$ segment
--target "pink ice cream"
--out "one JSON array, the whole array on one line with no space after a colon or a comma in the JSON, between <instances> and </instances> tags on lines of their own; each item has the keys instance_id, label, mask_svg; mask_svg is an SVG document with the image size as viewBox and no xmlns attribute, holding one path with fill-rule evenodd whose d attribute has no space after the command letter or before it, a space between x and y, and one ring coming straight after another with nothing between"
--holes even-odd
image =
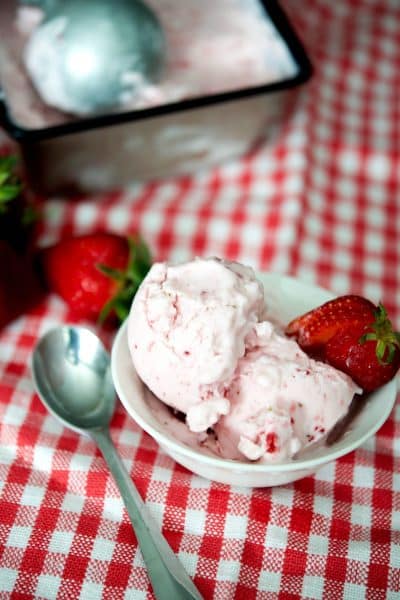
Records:
<instances>
[{"instance_id":1,"label":"pink ice cream","mask_svg":"<svg viewBox=\"0 0 400 600\"><path fill-rule=\"evenodd\" d=\"M354 394L361 391L347 375L326 364L311 359L302 351L296 342L279 333L269 321L256 324L248 337L245 355L239 360L233 377L229 385L227 395L230 405L228 413L220 418L214 427L219 452L223 456L238 459L261 460L265 462L289 459L307 446L324 438L337 422L347 413Z\"/></svg>"},{"instance_id":2,"label":"pink ice cream","mask_svg":"<svg viewBox=\"0 0 400 600\"><path fill-rule=\"evenodd\" d=\"M226 397L226 385L232 378L239 359L245 354L247 337L253 327L262 317L264 309L263 289L250 269L241 265L213 259L197 259L191 262L175 266L158 263L153 266L135 297L131 310L128 323L129 344L135 368L141 378L158 398L173 408L186 414L188 426L193 431L204 431L215 424L220 416L229 412L230 404Z\"/></svg>"},{"instance_id":3,"label":"pink ice cream","mask_svg":"<svg viewBox=\"0 0 400 600\"><path fill-rule=\"evenodd\" d=\"M197 436L191 436L195 443L203 444L224 458L268 462L278 462L291 458L304 448L324 437L347 412L353 396L361 391L349 377L330 366L309 358L294 341L285 336L270 322L265 319L266 312L263 289L251 268L235 263L212 258L198 259L175 266L157 262L151 269L134 299L128 321L128 342L134 366L139 376L155 396L166 405L186 415L186 427ZM176 428L177 436L182 429L181 422ZM170 427L175 417L171 415Z\"/></svg>"}]
</instances>

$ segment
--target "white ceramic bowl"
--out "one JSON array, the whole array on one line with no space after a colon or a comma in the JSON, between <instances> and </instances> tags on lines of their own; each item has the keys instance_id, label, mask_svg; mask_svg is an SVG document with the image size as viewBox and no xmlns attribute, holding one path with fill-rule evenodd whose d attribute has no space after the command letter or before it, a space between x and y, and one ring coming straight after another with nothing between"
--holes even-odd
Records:
<instances>
[{"instance_id":1,"label":"white ceramic bowl","mask_svg":"<svg viewBox=\"0 0 400 600\"><path fill-rule=\"evenodd\" d=\"M193 449L173 437L155 417L145 400L146 390L133 367L127 343L127 323L125 322L118 332L113 345L111 361L112 374L117 393L128 414L150 435L155 439L163 450L179 463L193 472L206 478L228 484L250 487L265 487L285 484L314 473L324 465L350 452L361 445L378 430L388 417L394 405L397 389L395 379L369 396L362 408L349 423L344 432L334 443L310 449L299 459L271 465L233 461L212 456ZM257 276L264 286L270 314L285 322L333 297L328 291L290 277L269 273L262 273Z\"/></svg>"}]
</instances>

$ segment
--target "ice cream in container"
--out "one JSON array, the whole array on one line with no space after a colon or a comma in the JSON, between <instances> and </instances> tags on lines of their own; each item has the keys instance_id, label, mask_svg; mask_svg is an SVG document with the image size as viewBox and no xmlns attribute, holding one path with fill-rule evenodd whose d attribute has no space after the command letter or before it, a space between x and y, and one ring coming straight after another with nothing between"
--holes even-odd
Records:
<instances>
[{"instance_id":1,"label":"ice cream in container","mask_svg":"<svg viewBox=\"0 0 400 600\"><path fill-rule=\"evenodd\" d=\"M37 46L29 41L40 22L36 7L27 7L12 0L5 0L0 6L0 84L2 88L0 114L3 125L20 145L28 177L32 186L44 193L100 191L139 181L195 172L240 156L262 140L271 141L288 109L311 72L310 62L293 28L277 2L256 0L225 0L214 2L152 0L147 3L157 16L165 33L165 67L161 78L142 87L137 95L127 95L126 102L116 109L93 116L68 114L45 103L34 86L35 69L43 63L32 52ZM49 85L58 79L49 77Z\"/></svg>"}]
</instances>

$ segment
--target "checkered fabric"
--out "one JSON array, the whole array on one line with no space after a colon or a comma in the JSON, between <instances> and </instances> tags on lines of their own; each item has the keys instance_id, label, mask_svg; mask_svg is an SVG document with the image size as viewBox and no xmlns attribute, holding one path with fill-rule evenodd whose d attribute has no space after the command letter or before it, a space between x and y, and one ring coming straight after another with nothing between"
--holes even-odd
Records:
<instances>
[{"instance_id":1,"label":"checkered fabric","mask_svg":"<svg viewBox=\"0 0 400 600\"><path fill-rule=\"evenodd\" d=\"M285 0L282 4L305 45L315 67L314 77L302 90L276 138L241 159L193 176L141 184L96 197L44 198L45 224L41 242L53 242L68 232L81 233L103 226L118 233L140 229L157 259L183 260L196 255L218 255L242 261L258 269L291 274L341 293L355 292L383 302L400 328L400 6L398 0ZM112 423L112 437L129 472L168 541L206 599L391 599L400 598L400 408L399 403L378 433L353 452L297 483L269 489L235 488L205 480L177 465L119 407ZM44 408L34 392L29 363L32 349L40 334L70 318L62 301L50 296L40 307L16 320L0 334L0 598L92 599L103 598L149 599L153 596L136 540L116 487L99 452L91 442L62 427Z\"/></svg>"}]
</instances>

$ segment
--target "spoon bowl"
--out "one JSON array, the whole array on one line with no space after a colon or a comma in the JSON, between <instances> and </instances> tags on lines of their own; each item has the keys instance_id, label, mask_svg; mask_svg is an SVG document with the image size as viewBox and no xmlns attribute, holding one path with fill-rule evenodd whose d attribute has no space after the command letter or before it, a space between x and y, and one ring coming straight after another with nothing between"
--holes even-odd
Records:
<instances>
[{"instance_id":1,"label":"spoon bowl","mask_svg":"<svg viewBox=\"0 0 400 600\"><path fill-rule=\"evenodd\" d=\"M115 393L111 376L109 355L99 338L91 331L82 327L62 326L47 332L34 349L32 360L32 370L35 386L42 401L51 413L76 432L88 435L97 443L110 469L119 488L136 535L155 595L160 600L177 600L202 599L198 591L161 533L157 524L149 512L117 453L109 435L109 423L115 408Z\"/></svg>"},{"instance_id":2,"label":"spoon bowl","mask_svg":"<svg viewBox=\"0 0 400 600\"><path fill-rule=\"evenodd\" d=\"M108 425L115 408L115 393L111 375L109 355L97 336L88 329L64 326L52 330L39 341L33 356L33 374L37 390L48 409L66 425L78 432L88 435L90 430L102 428Z\"/></svg>"}]
</instances>

